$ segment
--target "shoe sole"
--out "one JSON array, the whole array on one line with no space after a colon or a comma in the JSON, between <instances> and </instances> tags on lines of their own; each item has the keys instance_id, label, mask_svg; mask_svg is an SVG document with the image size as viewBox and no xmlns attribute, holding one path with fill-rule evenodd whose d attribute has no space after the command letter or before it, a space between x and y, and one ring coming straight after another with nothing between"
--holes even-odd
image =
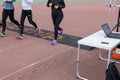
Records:
<instances>
[{"instance_id":1,"label":"shoe sole","mask_svg":"<svg viewBox=\"0 0 120 80\"><path fill-rule=\"evenodd\" d=\"M22 40L24 38L20 38L16 36L16 38Z\"/></svg>"},{"instance_id":2,"label":"shoe sole","mask_svg":"<svg viewBox=\"0 0 120 80\"><path fill-rule=\"evenodd\" d=\"M50 45L55 46L57 44L52 44Z\"/></svg>"},{"instance_id":3,"label":"shoe sole","mask_svg":"<svg viewBox=\"0 0 120 80\"><path fill-rule=\"evenodd\" d=\"M5 35L0 35L0 37L5 37Z\"/></svg>"},{"instance_id":4,"label":"shoe sole","mask_svg":"<svg viewBox=\"0 0 120 80\"><path fill-rule=\"evenodd\" d=\"M54 46L58 43L53 44L53 43L50 45Z\"/></svg>"}]
</instances>

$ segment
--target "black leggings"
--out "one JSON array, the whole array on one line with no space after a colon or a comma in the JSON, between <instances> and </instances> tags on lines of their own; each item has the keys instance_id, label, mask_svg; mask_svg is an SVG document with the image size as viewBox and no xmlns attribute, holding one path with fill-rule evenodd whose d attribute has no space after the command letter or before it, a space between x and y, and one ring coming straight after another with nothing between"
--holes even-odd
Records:
<instances>
[{"instance_id":1,"label":"black leggings","mask_svg":"<svg viewBox=\"0 0 120 80\"><path fill-rule=\"evenodd\" d=\"M63 18L63 15L52 15L52 18L54 26L54 36L55 34L54 39L57 40L58 36L58 30L61 30L60 26L59 26Z\"/></svg>"},{"instance_id":2,"label":"black leggings","mask_svg":"<svg viewBox=\"0 0 120 80\"><path fill-rule=\"evenodd\" d=\"M2 31L5 32L6 26L6 20L9 15L9 17L10 21L17 25L19 28L20 26L20 25L18 21L14 19L14 10L9 10L3 9L2 16L2 27L3 25Z\"/></svg>"},{"instance_id":3,"label":"black leggings","mask_svg":"<svg viewBox=\"0 0 120 80\"><path fill-rule=\"evenodd\" d=\"M24 26L24 22L27 15L27 17L30 24L31 24L36 28L37 28L37 24L32 20L32 11L30 10L22 10L21 18L20 23L21 23L21 27L20 34L23 34Z\"/></svg>"}]
</instances>

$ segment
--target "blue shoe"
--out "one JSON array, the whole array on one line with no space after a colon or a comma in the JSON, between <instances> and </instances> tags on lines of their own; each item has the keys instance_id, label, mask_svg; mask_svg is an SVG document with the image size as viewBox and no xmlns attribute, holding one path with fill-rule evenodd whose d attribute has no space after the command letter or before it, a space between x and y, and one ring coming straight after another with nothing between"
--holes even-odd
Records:
<instances>
[{"instance_id":1,"label":"blue shoe","mask_svg":"<svg viewBox=\"0 0 120 80\"><path fill-rule=\"evenodd\" d=\"M61 28L61 31L60 29L59 35L63 35L64 29L65 28Z\"/></svg>"},{"instance_id":2,"label":"blue shoe","mask_svg":"<svg viewBox=\"0 0 120 80\"><path fill-rule=\"evenodd\" d=\"M53 46L57 44L57 40L53 40L52 43Z\"/></svg>"}]
</instances>

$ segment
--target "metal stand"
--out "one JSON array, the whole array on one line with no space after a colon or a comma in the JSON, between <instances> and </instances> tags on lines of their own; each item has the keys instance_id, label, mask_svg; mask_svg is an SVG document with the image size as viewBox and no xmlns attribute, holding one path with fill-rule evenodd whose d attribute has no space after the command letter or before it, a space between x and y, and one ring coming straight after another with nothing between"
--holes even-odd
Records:
<instances>
[{"instance_id":1,"label":"metal stand","mask_svg":"<svg viewBox=\"0 0 120 80\"><path fill-rule=\"evenodd\" d=\"M120 21L119 22L120 16L120 9L119 7L118 17L117 24L115 26L112 30L113 31L116 27L116 32L118 32L119 31Z\"/></svg>"}]
</instances>

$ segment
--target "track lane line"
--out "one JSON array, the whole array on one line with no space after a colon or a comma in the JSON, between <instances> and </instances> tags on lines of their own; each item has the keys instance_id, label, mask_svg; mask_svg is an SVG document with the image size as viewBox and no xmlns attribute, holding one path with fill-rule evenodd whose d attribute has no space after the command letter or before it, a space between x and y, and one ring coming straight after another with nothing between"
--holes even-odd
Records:
<instances>
[{"instance_id":1,"label":"track lane line","mask_svg":"<svg viewBox=\"0 0 120 80\"><path fill-rule=\"evenodd\" d=\"M0 80L3 80L17 73L21 71L29 68L39 63L51 58L57 55L58 54L62 53L73 48L74 47L70 47L68 48L63 50L59 52L57 52L54 54L47 57L36 62L22 68L18 70L7 75L0 78Z\"/></svg>"}]
</instances>

